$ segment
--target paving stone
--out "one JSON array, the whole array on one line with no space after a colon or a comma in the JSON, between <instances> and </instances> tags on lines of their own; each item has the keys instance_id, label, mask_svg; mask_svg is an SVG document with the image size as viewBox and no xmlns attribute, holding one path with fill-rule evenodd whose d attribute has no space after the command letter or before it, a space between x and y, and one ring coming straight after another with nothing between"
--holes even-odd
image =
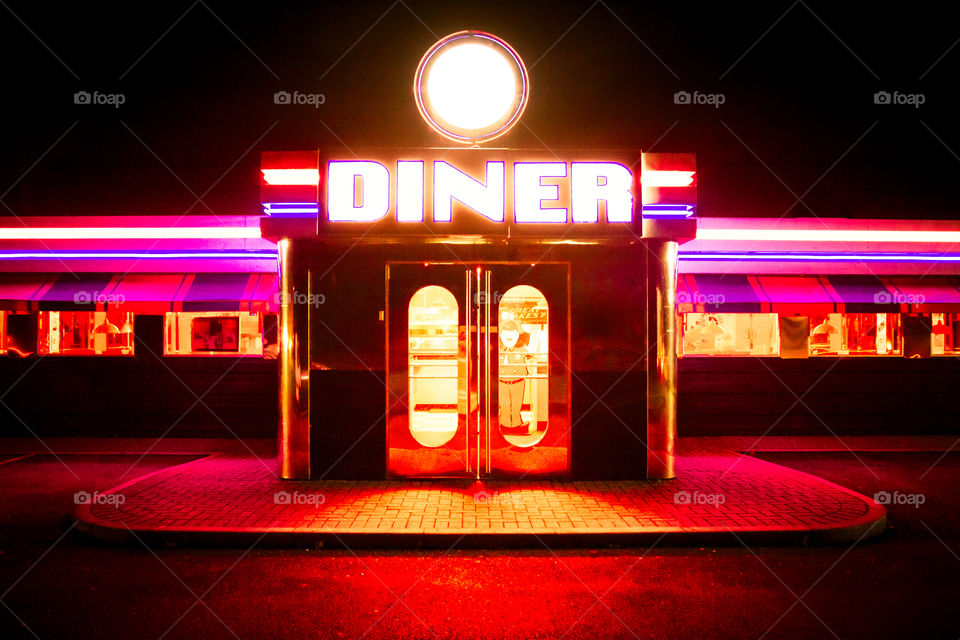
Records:
<instances>
[{"instance_id":1,"label":"paving stone","mask_svg":"<svg viewBox=\"0 0 960 640\"><path fill-rule=\"evenodd\" d=\"M257 458L248 451L232 450L137 480L117 490L127 498L122 505L92 504L87 517L95 523L136 530L262 531L273 528L317 531L383 530L394 532L532 531L573 532L589 528L615 533L706 528L720 531L752 528L781 529L814 529L840 527L862 519L872 508L872 501L824 480L736 453L761 446L795 450L802 439L806 447L838 449L839 445L833 438L682 438L676 465L678 478L667 481L473 481L286 481L279 479L274 458ZM895 439L906 450L928 444ZM473 496L483 490L489 498L478 503Z\"/></svg>"}]
</instances>

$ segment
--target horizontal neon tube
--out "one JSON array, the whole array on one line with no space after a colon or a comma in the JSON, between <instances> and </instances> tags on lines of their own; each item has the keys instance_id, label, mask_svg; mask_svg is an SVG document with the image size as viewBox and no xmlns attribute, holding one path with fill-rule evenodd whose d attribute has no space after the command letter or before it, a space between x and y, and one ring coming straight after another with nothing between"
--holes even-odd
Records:
<instances>
[{"instance_id":1,"label":"horizontal neon tube","mask_svg":"<svg viewBox=\"0 0 960 640\"><path fill-rule=\"evenodd\" d=\"M207 252L203 251L191 252L148 252L142 251L90 252L34 251L30 252L20 251L0 251L0 260L47 259L191 259L195 258L248 259L267 259L276 258L277 254L273 251L249 252Z\"/></svg>"},{"instance_id":2,"label":"horizontal neon tube","mask_svg":"<svg viewBox=\"0 0 960 640\"><path fill-rule=\"evenodd\" d=\"M644 170L641 174L641 185L647 187L685 187L693 184L694 171L659 170Z\"/></svg>"},{"instance_id":3,"label":"horizontal neon tube","mask_svg":"<svg viewBox=\"0 0 960 640\"><path fill-rule=\"evenodd\" d=\"M641 212L643 217L648 218L690 218L694 213L694 209L693 205L681 204L652 204L642 206Z\"/></svg>"},{"instance_id":4,"label":"horizontal neon tube","mask_svg":"<svg viewBox=\"0 0 960 640\"><path fill-rule=\"evenodd\" d=\"M838 230L744 229L701 229L697 233L697 238L705 240L750 241L843 242L896 242L919 243L947 243L960 242L960 231Z\"/></svg>"},{"instance_id":5,"label":"horizontal neon tube","mask_svg":"<svg viewBox=\"0 0 960 640\"><path fill-rule=\"evenodd\" d=\"M678 257L682 260L699 261L780 261L831 262L861 262L865 261L892 262L960 262L960 254L918 254L842 253L719 253L685 253L681 252Z\"/></svg>"},{"instance_id":6,"label":"horizontal neon tube","mask_svg":"<svg viewBox=\"0 0 960 640\"><path fill-rule=\"evenodd\" d=\"M268 216L278 217L289 216L292 214L307 214L315 216L319 214L319 207L317 203L285 203L262 203L264 213Z\"/></svg>"},{"instance_id":7,"label":"horizontal neon tube","mask_svg":"<svg viewBox=\"0 0 960 640\"><path fill-rule=\"evenodd\" d=\"M259 227L246 227L232 226L230 227L55 227L34 227L30 228L10 227L0 228L0 240L47 240L70 239L245 239L261 237Z\"/></svg>"},{"instance_id":8,"label":"horizontal neon tube","mask_svg":"<svg viewBox=\"0 0 960 640\"><path fill-rule=\"evenodd\" d=\"M313 186L319 184L319 169L261 169L265 182L270 185L305 186Z\"/></svg>"}]
</instances>

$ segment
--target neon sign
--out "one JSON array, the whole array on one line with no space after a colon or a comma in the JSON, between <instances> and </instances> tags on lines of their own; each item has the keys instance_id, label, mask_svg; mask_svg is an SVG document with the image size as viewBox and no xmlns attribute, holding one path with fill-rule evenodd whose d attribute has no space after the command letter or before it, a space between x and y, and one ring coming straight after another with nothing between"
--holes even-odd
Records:
<instances>
[{"instance_id":1,"label":"neon sign","mask_svg":"<svg viewBox=\"0 0 960 640\"><path fill-rule=\"evenodd\" d=\"M479 172L466 170L448 160L400 160L390 164L369 160L328 161L325 189L327 221L332 222L377 222L392 213L397 222L449 223L454 221L454 210L468 209L482 220L492 223L543 224L592 223L631 223L634 218L634 176L628 167L616 162L509 162L501 160L485 160Z\"/></svg>"},{"instance_id":2,"label":"neon sign","mask_svg":"<svg viewBox=\"0 0 960 640\"><path fill-rule=\"evenodd\" d=\"M326 234L470 236L556 236L560 235L636 237L644 232L643 218L669 225L696 216L697 173L693 154L642 153L634 149L538 150L433 147L429 148L382 148L263 152L261 166L261 201L265 215L275 218L317 219L317 233Z\"/></svg>"}]
</instances>

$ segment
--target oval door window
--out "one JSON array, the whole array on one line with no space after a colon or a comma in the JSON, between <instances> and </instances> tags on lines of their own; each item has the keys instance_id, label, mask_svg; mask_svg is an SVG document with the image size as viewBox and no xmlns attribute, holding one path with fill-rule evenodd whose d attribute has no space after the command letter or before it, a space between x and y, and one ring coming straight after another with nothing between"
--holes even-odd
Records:
<instances>
[{"instance_id":1,"label":"oval door window","mask_svg":"<svg viewBox=\"0 0 960 640\"><path fill-rule=\"evenodd\" d=\"M500 433L512 446L531 447L542 441L548 427L549 409L549 385L548 304L544 295L536 288L526 285L518 285L508 290L499 300L498 335L498 409Z\"/></svg>"},{"instance_id":2,"label":"oval door window","mask_svg":"<svg viewBox=\"0 0 960 640\"><path fill-rule=\"evenodd\" d=\"M408 309L408 384L409 428L414 440L426 447L440 447L455 437L458 425L458 304L454 295L444 287L431 285L419 289L411 298Z\"/></svg>"}]
</instances>

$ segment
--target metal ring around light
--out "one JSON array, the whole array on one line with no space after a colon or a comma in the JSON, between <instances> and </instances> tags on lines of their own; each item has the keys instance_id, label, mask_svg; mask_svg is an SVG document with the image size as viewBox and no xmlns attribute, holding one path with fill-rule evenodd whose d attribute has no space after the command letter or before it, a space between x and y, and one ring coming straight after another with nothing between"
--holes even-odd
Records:
<instances>
[{"instance_id":1,"label":"metal ring around light","mask_svg":"<svg viewBox=\"0 0 960 640\"><path fill-rule=\"evenodd\" d=\"M518 53L503 40L491 34L477 31L461 31L442 38L425 53L418 66L413 87L416 104L421 115L431 128L448 139L464 144L477 144L495 139L507 133L517 122L525 110L529 97L529 85L527 71ZM432 103L428 88L430 74L437 62L447 53L465 44L478 45L493 50L506 62L514 78L515 88L511 102L495 120L480 127L468 128L457 124L444 117Z\"/></svg>"}]
</instances>

